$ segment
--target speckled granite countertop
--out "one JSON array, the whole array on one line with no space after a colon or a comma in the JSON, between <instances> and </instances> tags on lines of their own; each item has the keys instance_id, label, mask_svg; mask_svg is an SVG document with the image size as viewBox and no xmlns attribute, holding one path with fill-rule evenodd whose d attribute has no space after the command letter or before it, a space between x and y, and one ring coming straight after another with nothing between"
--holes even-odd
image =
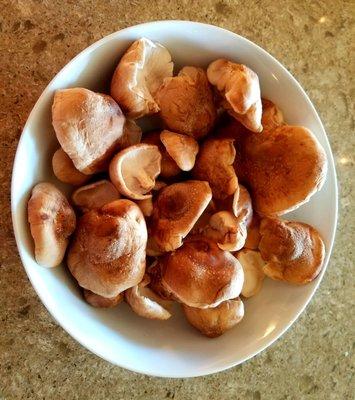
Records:
<instances>
[{"instance_id":1,"label":"speckled granite countertop","mask_svg":"<svg viewBox=\"0 0 355 400\"><path fill-rule=\"evenodd\" d=\"M37 0L0 0L0 188L1 214L0 243L0 399L173 399L177 400L202 399L280 400L285 399L352 399L355 392L353 373L354 305L354 249L355 237L354 182L355 178L354 163L355 146L353 97L354 60L351 55L354 3L349 0L280 1L270 0L235 1L221 0L137 0L133 1ZM95 356L79 345L55 323L39 300L27 278L18 255L12 231L10 211L10 180L13 159L22 128L30 111L41 92L56 73L76 54L93 42L110 33L133 24L156 19L187 19L216 24L245 36L263 47L284 64L304 87L318 110L328 133L335 157L340 189L340 217L335 247L325 278L306 312L278 342L258 356L242 365L225 372L206 377L183 380L158 379L135 374L111 365Z\"/></svg>"}]
</instances>

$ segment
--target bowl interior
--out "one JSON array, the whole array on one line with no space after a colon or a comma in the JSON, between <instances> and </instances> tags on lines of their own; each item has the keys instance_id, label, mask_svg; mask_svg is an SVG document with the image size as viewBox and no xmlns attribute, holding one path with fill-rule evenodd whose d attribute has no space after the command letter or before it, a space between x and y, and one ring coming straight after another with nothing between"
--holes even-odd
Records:
<instances>
[{"instance_id":1,"label":"bowl interior","mask_svg":"<svg viewBox=\"0 0 355 400\"><path fill-rule=\"evenodd\" d=\"M249 41L232 33L216 27L190 22L166 21L140 25L117 32L92 45L64 67L48 86L33 109L23 132L18 148L13 171L12 194L12 206L14 229L20 254L30 280L46 307L57 321L79 342L95 353L113 363L135 371L158 376L181 377L197 376L219 371L242 362L268 346L284 332L300 314L312 296L321 279L324 272L312 283L300 288L266 279L262 291L256 296L245 302L245 318L238 326L221 337L213 340L204 338L186 323L179 308L171 319L165 322L150 321L136 316L124 303L114 310L100 310L90 307L82 300L79 290L63 266L53 269L40 268L33 259L33 246L27 222L26 206L32 186L41 181L52 181L69 193L70 188L59 183L53 175L51 165L51 157L58 145L51 123L51 106L55 89L80 86L99 91L107 91L111 75L119 58L132 41L143 36L160 42L170 50L177 69L185 65L207 66L214 59L224 57L246 64L258 74L263 97L269 98L281 107L288 123L303 125L312 130L325 149L329 163L327 179L323 189L312 197L311 201L285 217L309 223L318 229L325 241L328 261L333 241L336 224L337 204L336 179L331 151L322 125L310 101L299 85L281 65L267 53Z\"/></svg>"}]
</instances>

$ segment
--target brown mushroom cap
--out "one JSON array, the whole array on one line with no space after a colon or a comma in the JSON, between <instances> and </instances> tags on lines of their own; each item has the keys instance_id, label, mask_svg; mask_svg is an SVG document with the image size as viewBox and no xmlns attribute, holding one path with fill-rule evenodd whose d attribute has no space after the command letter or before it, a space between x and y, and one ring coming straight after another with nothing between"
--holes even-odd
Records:
<instances>
[{"instance_id":1,"label":"brown mushroom cap","mask_svg":"<svg viewBox=\"0 0 355 400\"><path fill-rule=\"evenodd\" d=\"M90 177L76 169L72 161L68 155L60 147L54 154L52 160L52 164L54 175L61 181L73 185L81 185L88 181Z\"/></svg>"},{"instance_id":2,"label":"brown mushroom cap","mask_svg":"<svg viewBox=\"0 0 355 400\"><path fill-rule=\"evenodd\" d=\"M123 126L125 119L119 106L110 96L93 92L87 89L81 88L72 88L68 89L58 90L55 94L52 110L52 122L57 138L63 149L71 159L76 169L85 174L92 174L104 170L107 166L108 161L119 145L120 140L123 134Z\"/></svg>"},{"instance_id":3,"label":"brown mushroom cap","mask_svg":"<svg viewBox=\"0 0 355 400\"><path fill-rule=\"evenodd\" d=\"M224 59L218 59L210 64L207 70L207 76L210 83L216 87L223 99L222 105L232 116L238 120L249 129L254 132L258 132L262 131L261 119L262 109L259 81L256 73L244 65L235 63Z\"/></svg>"},{"instance_id":4,"label":"brown mushroom cap","mask_svg":"<svg viewBox=\"0 0 355 400\"><path fill-rule=\"evenodd\" d=\"M179 174L181 170L177 164L173 159L168 153L166 149L160 139L160 132L156 131L152 131L144 134L142 142L158 146L159 150L161 154L161 169L160 176L164 178L170 178Z\"/></svg>"},{"instance_id":5,"label":"brown mushroom cap","mask_svg":"<svg viewBox=\"0 0 355 400\"><path fill-rule=\"evenodd\" d=\"M130 305L133 311L140 316L150 319L165 320L170 318L171 316L170 312L164 307L168 307L168 302L164 300L158 296L147 286L150 282L150 278L146 275L142 282L135 286L126 290L125 293L125 298L126 302Z\"/></svg>"},{"instance_id":6,"label":"brown mushroom cap","mask_svg":"<svg viewBox=\"0 0 355 400\"><path fill-rule=\"evenodd\" d=\"M114 185L110 181L106 180L101 180L91 184L83 186L74 191L71 198L74 205L78 207L82 212L86 212L93 209L102 207L102 206L120 198L120 195Z\"/></svg>"},{"instance_id":7,"label":"brown mushroom cap","mask_svg":"<svg viewBox=\"0 0 355 400\"><path fill-rule=\"evenodd\" d=\"M195 165L192 171L192 175L197 179L209 182L213 193L213 197L217 199L223 199L234 194L238 187L238 180L233 165L236 153L233 143L233 139L209 139L204 142L199 151Z\"/></svg>"},{"instance_id":8,"label":"brown mushroom cap","mask_svg":"<svg viewBox=\"0 0 355 400\"><path fill-rule=\"evenodd\" d=\"M257 250L260 240L260 235L259 231L260 223L260 219L258 215L254 213L250 224L247 230L247 237L244 246L245 248L253 250Z\"/></svg>"},{"instance_id":9,"label":"brown mushroom cap","mask_svg":"<svg viewBox=\"0 0 355 400\"><path fill-rule=\"evenodd\" d=\"M149 286L151 290L155 293L161 298L165 300L174 300L174 298L170 292L163 286L162 281L162 264L156 260L146 269L146 272L149 277Z\"/></svg>"},{"instance_id":10,"label":"brown mushroom cap","mask_svg":"<svg viewBox=\"0 0 355 400\"><path fill-rule=\"evenodd\" d=\"M171 77L173 72L173 64L171 60L171 56L166 48L161 45L146 38L141 38L133 43L124 54L116 68L111 83L111 95L120 105L129 118L138 118L145 115L149 115L159 112L159 107L155 100L155 96L158 89L166 77Z\"/></svg>"},{"instance_id":11,"label":"brown mushroom cap","mask_svg":"<svg viewBox=\"0 0 355 400\"><path fill-rule=\"evenodd\" d=\"M153 202L152 197L141 200L136 200L136 204L138 205L142 212L145 217L149 217L152 215L153 211Z\"/></svg>"},{"instance_id":12,"label":"brown mushroom cap","mask_svg":"<svg viewBox=\"0 0 355 400\"><path fill-rule=\"evenodd\" d=\"M150 191L152 190L155 184L155 178L160 174L160 169L161 155L157 146L141 143L127 148L119 152L112 160L109 167L109 172L111 181L116 187L120 193L132 199L142 200L151 197Z\"/></svg>"},{"instance_id":13,"label":"brown mushroom cap","mask_svg":"<svg viewBox=\"0 0 355 400\"><path fill-rule=\"evenodd\" d=\"M83 292L84 297L87 303L94 307L101 308L111 308L115 307L121 302L122 302L124 296L123 293L121 293L114 297L108 298L104 297L92 292L89 290L84 289Z\"/></svg>"},{"instance_id":14,"label":"brown mushroom cap","mask_svg":"<svg viewBox=\"0 0 355 400\"><path fill-rule=\"evenodd\" d=\"M262 99L262 125L264 130L270 130L275 128L284 124L284 118L281 110L271 101L266 99Z\"/></svg>"},{"instance_id":15,"label":"brown mushroom cap","mask_svg":"<svg viewBox=\"0 0 355 400\"><path fill-rule=\"evenodd\" d=\"M31 197L28 203L28 219L32 236L35 244L35 258L38 264L47 267L54 267L58 265L62 262L68 243L68 239L75 229L76 221L75 213L62 192L53 185L49 183L39 183L33 188Z\"/></svg>"},{"instance_id":16,"label":"brown mushroom cap","mask_svg":"<svg viewBox=\"0 0 355 400\"><path fill-rule=\"evenodd\" d=\"M239 296L243 283L243 274L242 267L233 255L228 252L222 250L212 241L204 237L198 238L199 237L186 240L182 247L162 257L159 262L162 264L162 285L169 292L179 301L191 307L205 308L210 307L215 307L222 302Z\"/></svg>"},{"instance_id":17,"label":"brown mushroom cap","mask_svg":"<svg viewBox=\"0 0 355 400\"><path fill-rule=\"evenodd\" d=\"M318 232L314 228L307 224L297 222L281 220L276 218L265 218L261 220L260 231L261 239L259 245L259 249L262 257L266 263L263 269L264 273L270 278L296 284L305 284L315 279L321 271L325 255L325 251L324 244Z\"/></svg>"},{"instance_id":18,"label":"brown mushroom cap","mask_svg":"<svg viewBox=\"0 0 355 400\"><path fill-rule=\"evenodd\" d=\"M228 300L221 303L216 307L206 308L205 309L190 307L183 304L183 310L186 317L190 324L198 330L204 335L211 338L218 337L233 327L240 322L244 315L244 305L240 298L235 298L237 299Z\"/></svg>"},{"instance_id":19,"label":"brown mushroom cap","mask_svg":"<svg viewBox=\"0 0 355 400\"><path fill-rule=\"evenodd\" d=\"M165 79L163 84L157 93L157 101L160 107L160 115L169 130L179 133L188 135L199 138L207 134L212 128L215 122L217 115L213 100L213 94L206 75L205 71L201 68L186 66L179 72L178 76Z\"/></svg>"},{"instance_id":20,"label":"brown mushroom cap","mask_svg":"<svg viewBox=\"0 0 355 400\"><path fill-rule=\"evenodd\" d=\"M160 249L164 251L171 251L181 246L183 238L185 238L192 228L212 198L211 190L207 182L197 181L191 180L170 185L160 191L154 205L150 228L152 237L155 241Z\"/></svg>"},{"instance_id":21,"label":"brown mushroom cap","mask_svg":"<svg viewBox=\"0 0 355 400\"><path fill-rule=\"evenodd\" d=\"M237 258L241 265L243 269L244 275L244 280L243 287L241 293L244 297L248 298L254 296L261 290L263 281L265 276L263 269L266 263L261 257L260 252L252 250L247 249L243 249L237 253Z\"/></svg>"},{"instance_id":22,"label":"brown mushroom cap","mask_svg":"<svg viewBox=\"0 0 355 400\"><path fill-rule=\"evenodd\" d=\"M190 171L193 167L195 163L196 156L199 149L197 141L193 138L186 135L180 134L166 130L163 130L160 135L161 142L162 142L168 153L171 157L176 163L181 170L186 171Z\"/></svg>"},{"instance_id":23,"label":"brown mushroom cap","mask_svg":"<svg viewBox=\"0 0 355 400\"><path fill-rule=\"evenodd\" d=\"M140 143L142 138L142 130L138 124L133 120L129 119L126 119L124 124L122 137L120 141L120 148L123 149L136 144Z\"/></svg>"},{"instance_id":24,"label":"brown mushroom cap","mask_svg":"<svg viewBox=\"0 0 355 400\"><path fill-rule=\"evenodd\" d=\"M321 188L326 178L327 162L325 152L315 137L306 127L282 125L272 130L256 134L241 135L236 141L238 148L238 156L236 160L235 167L238 177L247 184L251 191L255 211L266 216L282 215L297 208L308 201L313 194Z\"/></svg>"},{"instance_id":25,"label":"brown mushroom cap","mask_svg":"<svg viewBox=\"0 0 355 400\"><path fill-rule=\"evenodd\" d=\"M101 208L87 212L80 219L71 245L69 249L67 264L70 271L78 282L80 286L104 297L114 297L125 290L136 285L142 280L145 269L145 251L147 240L147 231L144 218L138 206L133 201L120 199L107 204Z\"/></svg>"}]
</instances>

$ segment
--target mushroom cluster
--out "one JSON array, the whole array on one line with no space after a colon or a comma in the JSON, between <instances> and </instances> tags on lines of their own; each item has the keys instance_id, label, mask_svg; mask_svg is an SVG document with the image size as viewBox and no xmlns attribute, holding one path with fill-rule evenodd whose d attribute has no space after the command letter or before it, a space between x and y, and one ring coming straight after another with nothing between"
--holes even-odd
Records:
<instances>
[{"instance_id":1,"label":"mushroom cluster","mask_svg":"<svg viewBox=\"0 0 355 400\"><path fill-rule=\"evenodd\" d=\"M52 109L52 123L59 145L52 159L53 173L59 181L74 186L69 198L51 183L39 183L33 189L28 205L28 218L34 243L34 252L37 263L46 267L56 267L65 259L68 270L80 286L84 300L93 307L112 308L125 301L138 316L165 321L173 315L172 302L180 304L187 321L207 337L217 337L238 324L244 316L244 301L259 293L265 279L269 278L293 284L305 284L315 279L321 271L325 254L324 243L316 229L305 223L280 219L282 215L304 204L323 185L326 176L327 162L324 150L310 130L305 127L288 125L276 104L261 97L258 75L247 66L223 59L213 60L206 70L186 65L174 76L172 56L162 44L143 38L131 44L118 63L112 78L109 94L97 93L85 88L59 89L55 94ZM144 121L152 115L151 125L157 122L154 130L144 131Z\"/></svg>"}]
</instances>

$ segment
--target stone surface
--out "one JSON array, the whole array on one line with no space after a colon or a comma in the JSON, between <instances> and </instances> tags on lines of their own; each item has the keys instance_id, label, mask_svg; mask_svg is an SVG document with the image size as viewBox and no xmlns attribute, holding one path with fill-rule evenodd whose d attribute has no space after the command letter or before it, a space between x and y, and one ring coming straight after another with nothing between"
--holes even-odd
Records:
<instances>
[{"instance_id":1,"label":"stone surface","mask_svg":"<svg viewBox=\"0 0 355 400\"><path fill-rule=\"evenodd\" d=\"M278 1L272 0L231 1L223 0L99 1L69 0L0 0L0 199L2 212L0 218L0 399L155 399L196 400L201 399L242 400L352 399L355 392L354 379L354 248L355 215L354 204L354 157L355 151L353 86L354 60L351 56L354 3L349 0ZM187 19L216 24L245 36L263 47L284 64L304 87L318 110L327 130L334 154L339 181L340 197L339 225L334 251L324 280L306 311L286 334L267 350L245 364L212 376L183 380L160 379L138 375L111 365L90 353L74 341L53 320L39 300L27 278L18 256L12 231L10 211L10 181L12 164L18 140L27 117L36 100L49 81L73 56L93 42L112 32L133 24L156 19Z\"/></svg>"}]
</instances>

